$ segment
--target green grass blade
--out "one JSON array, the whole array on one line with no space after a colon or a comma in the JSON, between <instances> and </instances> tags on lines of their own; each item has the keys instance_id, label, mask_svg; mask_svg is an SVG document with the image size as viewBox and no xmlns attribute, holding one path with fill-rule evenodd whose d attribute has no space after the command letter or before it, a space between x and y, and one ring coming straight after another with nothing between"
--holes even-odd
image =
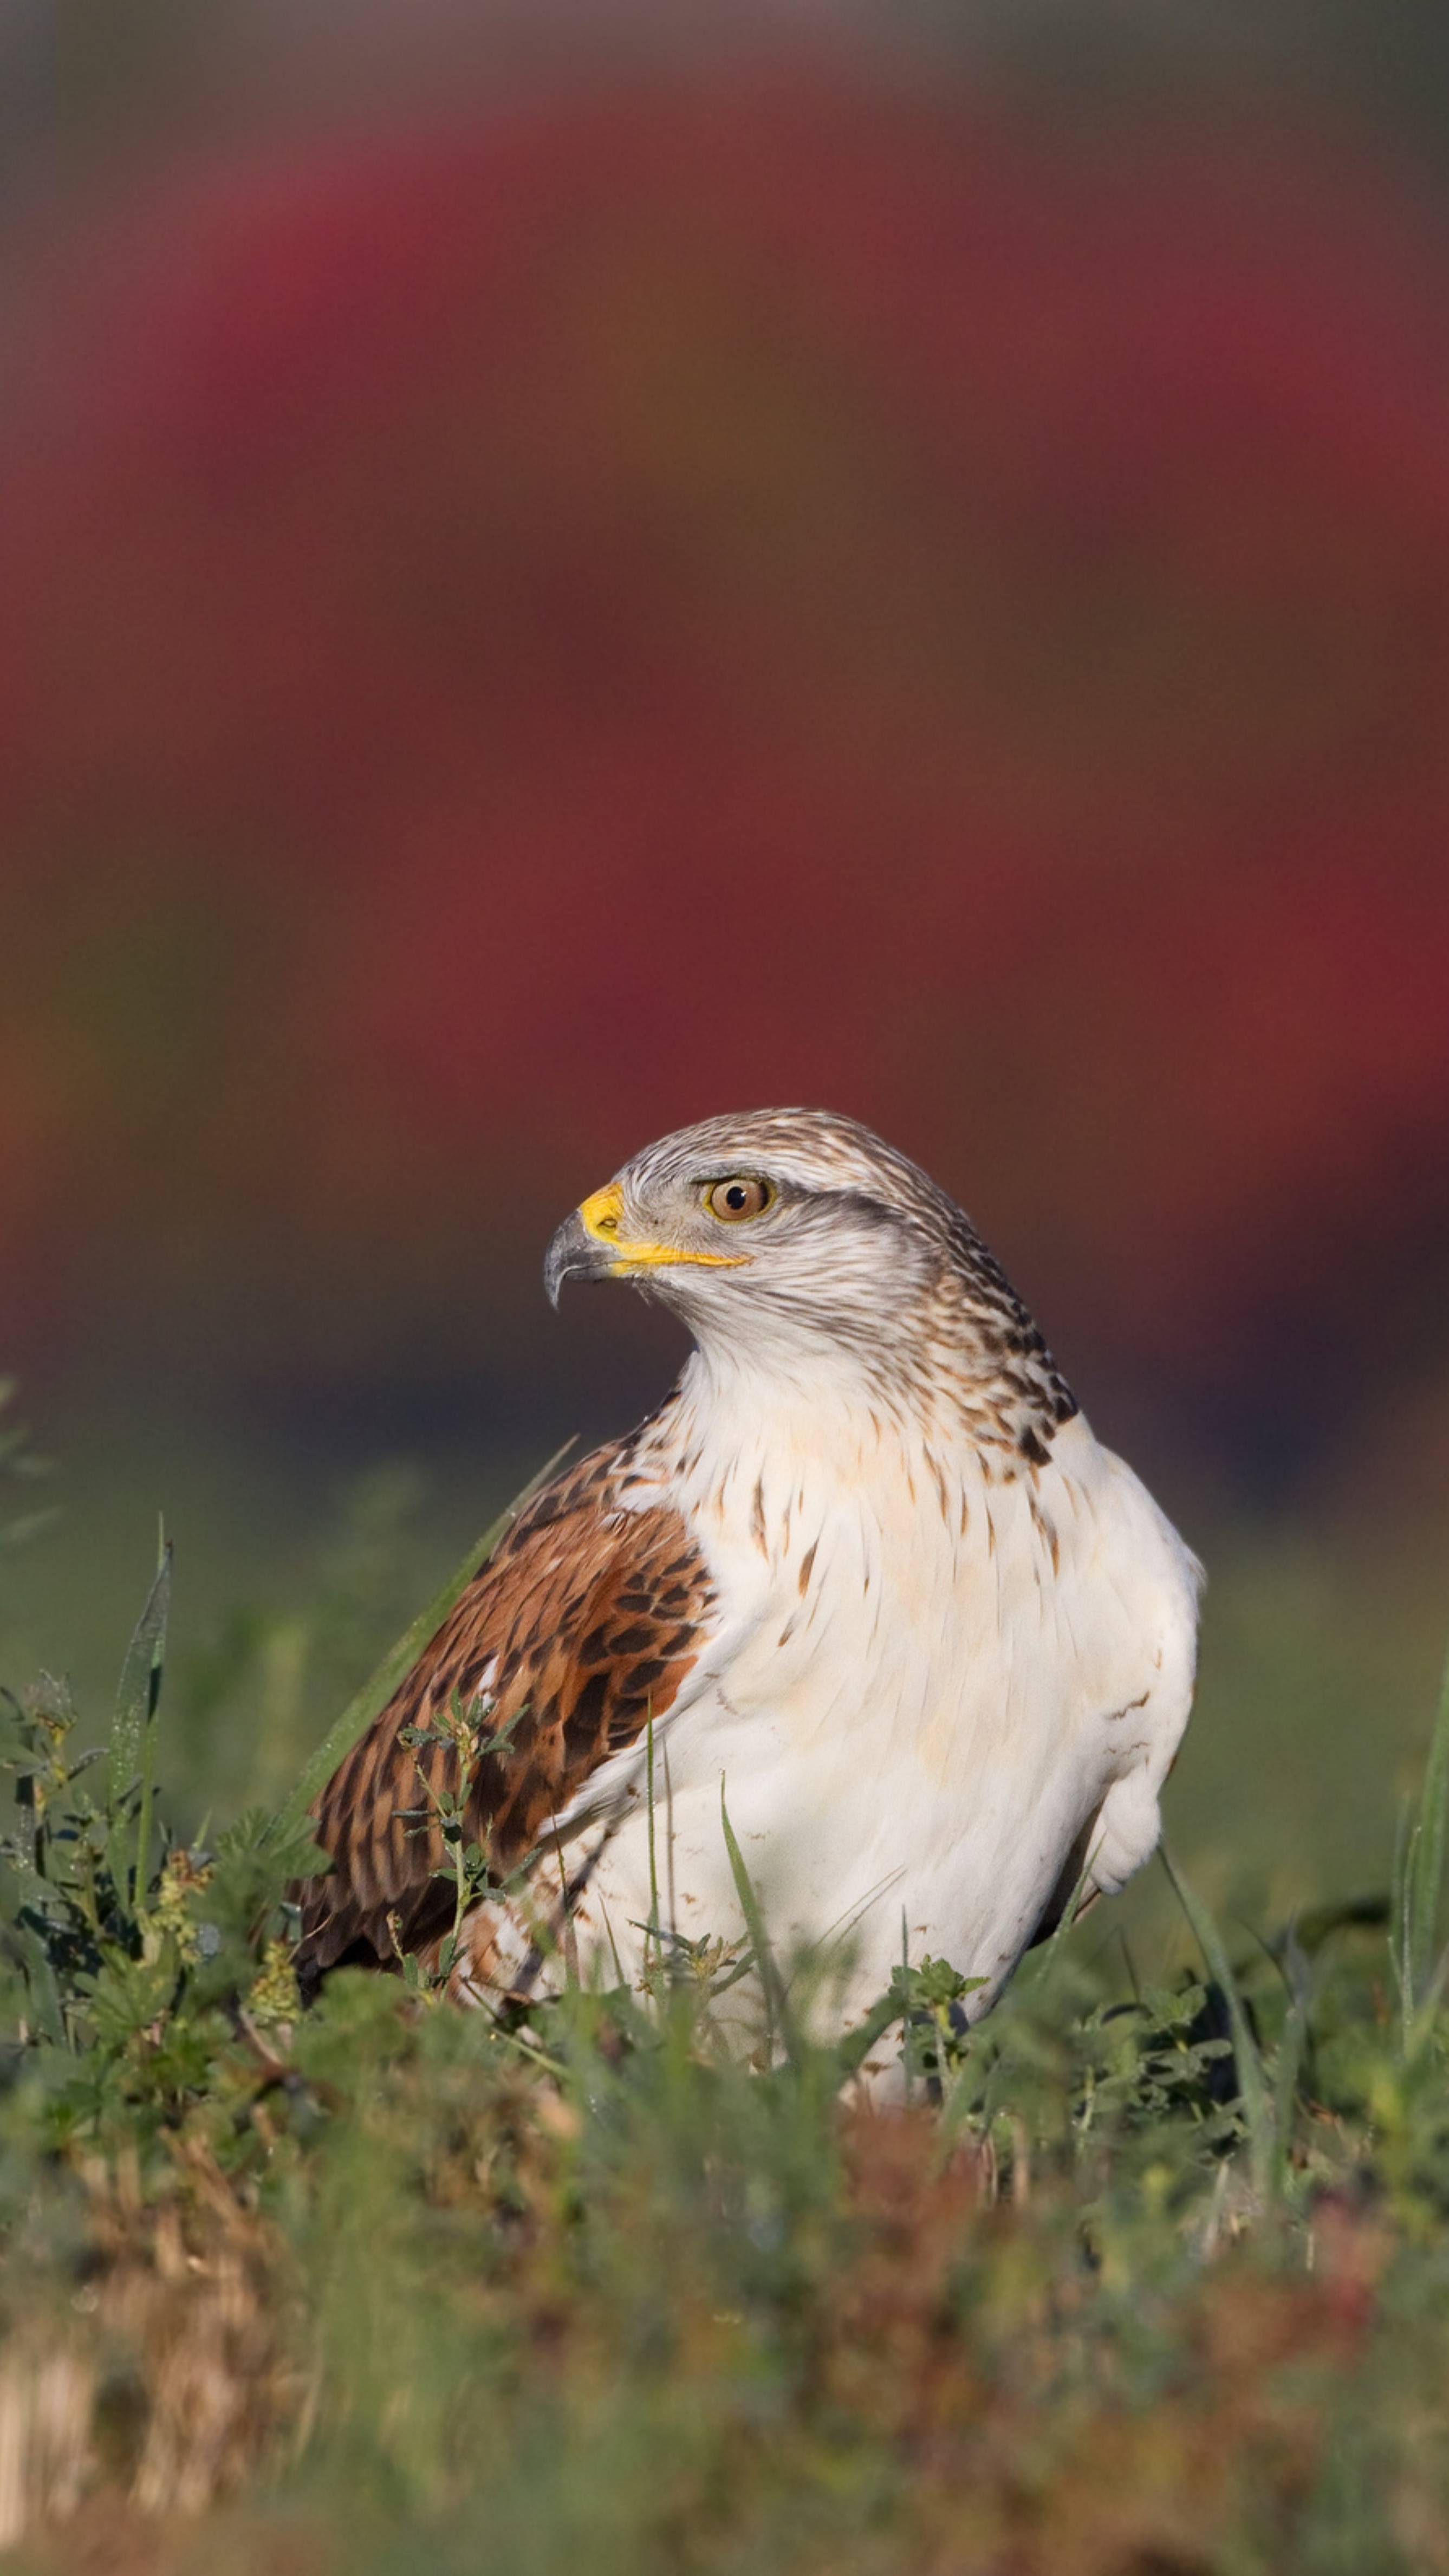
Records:
<instances>
[{"instance_id":1,"label":"green grass blade","mask_svg":"<svg viewBox=\"0 0 1449 2576\"><path fill-rule=\"evenodd\" d=\"M1449 1663L1446 1659L1427 1759L1416 1832L1410 1855L1407 1938L1408 2006L1418 2007L1434 1973L1449 1821Z\"/></svg>"},{"instance_id":2,"label":"green grass blade","mask_svg":"<svg viewBox=\"0 0 1449 2576\"><path fill-rule=\"evenodd\" d=\"M842 2083L858 2072L872 2049L893 2024L902 2021L902 2005L894 1995L888 1994L877 1999L869 2008L861 2021L835 2044L833 2054L838 2073L838 2080Z\"/></svg>"},{"instance_id":3,"label":"green grass blade","mask_svg":"<svg viewBox=\"0 0 1449 2576\"><path fill-rule=\"evenodd\" d=\"M1265 2203L1272 2195L1276 2171L1277 2127L1273 2103L1260 2052L1227 1953L1211 1914L1179 1872L1164 1842L1160 1847L1161 1861L1211 1975L1227 2002L1255 2187Z\"/></svg>"},{"instance_id":4,"label":"green grass blade","mask_svg":"<svg viewBox=\"0 0 1449 2576\"><path fill-rule=\"evenodd\" d=\"M1411 1848L1417 1832L1412 1797L1400 1799L1395 1825L1395 1835L1391 1863L1389 1903L1386 1942L1391 1978L1398 1995L1402 2028L1406 2033L1413 2017L1409 1978L1410 1862Z\"/></svg>"},{"instance_id":5,"label":"green grass blade","mask_svg":"<svg viewBox=\"0 0 1449 2576\"><path fill-rule=\"evenodd\" d=\"M26 1980L27 2018L32 2033L40 2035L57 2047L67 2046L68 2035L60 1984L47 1942L31 1924L22 1922L12 1927L11 1940L19 1950Z\"/></svg>"},{"instance_id":6,"label":"green grass blade","mask_svg":"<svg viewBox=\"0 0 1449 2576\"><path fill-rule=\"evenodd\" d=\"M760 1979L766 2007L768 2035L772 2050L777 2031L793 2064L799 2054L789 2014L785 1989L764 1924L763 1914L728 1815L723 1779L721 1783L721 1810L722 1828L733 1878Z\"/></svg>"},{"instance_id":7,"label":"green grass blade","mask_svg":"<svg viewBox=\"0 0 1449 2576\"><path fill-rule=\"evenodd\" d=\"M141 1776L145 1731L154 1716L158 1697L171 1590L171 1550L166 1548L124 1657L108 1748L107 1797L112 1806L121 1803Z\"/></svg>"},{"instance_id":8,"label":"green grass blade","mask_svg":"<svg viewBox=\"0 0 1449 2576\"><path fill-rule=\"evenodd\" d=\"M107 1754L107 1805L114 1819L108 1856L118 1892L124 1896L133 1865L137 1872L133 1901L139 1906L145 1898L146 1843L149 1839L149 1797L146 1785L154 1775L154 1736L163 1670L172 1581L172 1549L163 1544L158 1568L123 1661ZM122 1812L138 1783L141 1788L141 1809L135 1829L123 1826Z\"/></svg>"},{"instance_id":9,"label":"green grass blade","mask_svg":"<svg viewBox=\"0 0 1449 2576\"><path fill-rule=\"evenodd\" d=\"M659 1909L659 1888L657 1864L655 1794L655 1734L651 1700L647 1729L647 1809L650 1906L645 1953L645 1972L662 1978L665 1964Z\"/></svg>"},{"instance_id":10,"label":"green grass blade","mask_svg":"<svg viewBox=\"0 0 1449 2576\"><path fill-rule=\"evenodd\" d=\"M1292 2134L1294 2102L1305 2055L1309 2021L1309 1998L1301 1993L1293 1996L1286 2016L1274 2072L1273 2103L1273 2195L1281 2199L1290 2181L1289 2152Z\"/></svg>"},{"instance_id":11,"label":"green grass blade","mask_svg":"<svg viewBox=\"0 0 1449 2576\"><path fill-rule=\"evenodd\" d=\"M485 1564L515 1518L554 1474L574 1444L570 1439L554 1454L472 1546L447 1580L380 1661L316 1748L279 1814L279 1828L290 1830L302 1822L313 1802L362 1733L386 1705L397 1686L453 1608L464 1589Z\"/></svg>"},{"instance_id":12,"label":"green grass blade","mask_svg":"<svg viewBox=\"0 0 1449 2576\"><path fill-rule=\"evenodd\" d=\"M155 1785L155 1759L158 1730L157 1713L163 1673L168 1618L172 1551L166 1539L163 1521L158 1528L158 1581L165 1576L166 1592L160 1628L154 1649L148 1715L142 1733L134 1901L138 1912L145 1906L149 1891L150 1837Z\"/></svg>"}]
</instances>

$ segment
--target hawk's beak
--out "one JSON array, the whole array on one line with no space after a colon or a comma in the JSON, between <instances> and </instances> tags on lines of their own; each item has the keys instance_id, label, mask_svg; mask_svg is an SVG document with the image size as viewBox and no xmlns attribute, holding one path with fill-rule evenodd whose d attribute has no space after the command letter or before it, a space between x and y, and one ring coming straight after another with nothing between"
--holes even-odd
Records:
<instances>
[{"instance_id":1,"label":"hawk's beak","mask_svg":"<svg viewBox=\"0 0 1449 2576\"><path fill-rule=\"evenodd\" d=\"M577 1209L559 1226L550 1243L544 1266L544 1285L551 1305L557 1308L562 1284L571 1276L599 1279L609 1276L612 1260L609 1247L586 1230L581 1213Z\"/></svg>"},{"instance_id":2,"label":"hawk's beak","mask_svg":"<svg viewBox=\"0 0 1449 2576\"><path fill-rule=\"evenodd\" d=\"M599 1279L618 1274L621 1250L634 1248L621 1245L623 1190L617 1181L588 1196L555 1233L545 1263L545 1288L555 1309L563 1282L570 1276Z\"/></svg>"},{"instance_id":3,"label":"hawk's beak","mask_svg":"<svg viewBox=\"0 0 1449 2576\"><path fill-rule=\"evenodd\" d=\"M558 1229L549 1247L544 1274L546 1292L556 1308L563 1281L572 1275L588 1278L625 1277L656 1268L683 1264L713 1267L748 1267L748 1256L724 1256L653 1241L625 1240L622 1232L623 1190L616 1181L591 1195Z\"/></svg>"}]
</instances>

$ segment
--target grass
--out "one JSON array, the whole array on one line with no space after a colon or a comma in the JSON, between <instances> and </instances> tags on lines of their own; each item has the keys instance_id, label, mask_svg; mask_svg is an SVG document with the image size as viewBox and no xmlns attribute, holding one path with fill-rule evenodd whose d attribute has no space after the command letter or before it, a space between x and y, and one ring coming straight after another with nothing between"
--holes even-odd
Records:
<instances>
[{"instance_id":1,"label":"grass","mask_svg":"<svg viewBox=\"0 0 1449 2576\"><path fill-rule=\"evenodd\" d=\"M338 1974L310 2012L297 2009L283 1888L309 1850L296 1793L174 1842L165 1823L169 1563L163 1551L106 1726L89 1729L63 1685L44 1678L8 1702L0 1748L14 1792L0 1875L0 2226L0 2547L18 2570L182 2571L573 2571L610 2576L1157 2576L1449 2566L1449 2026L1441 1945L1449 1782L1449 1685L1410 1811L1382 1815L1382 1891L1246 1930L1219 1920L1177 1869L1186 1951L1126 1950L1101 1911L1035 1956L986 2025L961 2035L949 1963L904 1964L880 2007L906 2059L896 2103L860 2098L792 2001L809 1964L777 1957L738 1864L774 2059L752 2074L716 2029L710 1959L657 1950L643 1991L568 1995L504 2030L398 1981ZM388 1666L346 1714L360 1726Z\"/></svg>"}]
</instances>

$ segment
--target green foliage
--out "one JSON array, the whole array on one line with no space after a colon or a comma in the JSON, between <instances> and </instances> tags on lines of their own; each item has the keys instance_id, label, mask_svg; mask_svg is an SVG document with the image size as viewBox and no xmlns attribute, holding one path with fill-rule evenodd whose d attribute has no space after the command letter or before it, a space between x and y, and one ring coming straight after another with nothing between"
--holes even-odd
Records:
<instances>
[{"instance_id":1,"label":"green foliage","mask_svg":"<svg viewBox=\"0 0 1449 2576\"><path fill-rule=\"evenodd\" d=\"M1096 1917L1061 1926L986 2020L970 2022L980 1980L904 1951L888 1993L842 2043L820 1964L779 1950L722 1805L745 1934L682 1942L653 1922L644 1979L497 2017L450 2007L438 1978L336 1973L303 2012L292 1970L288 1884L316 1865L299 1796L181 1845L159 1819L171 1562L165 1553L127 1651L107 1740L88 1741L66 1685L46 1678L4 1704L0 1757L12 1789L0 1858L0 2222L5 2238L0 2457L16 2462L32 2566L68 2566L68 2531L44 2538L46 2500L93 2492L105 2522L87 2565L270 2566L287 2551L361 2570L551 2570L577 2559L602 2576L865 2576L1302 2570L1409 2566L1449 2500L1449 2421L1435 2392L1449 2375L1449 2035L1437 1948L1449 1778L1449 1717L1442 1711L1390 1901L1327 1907L1237 1951L1180 1872L1173 1873L1202 1966L1138 1982ZM458 1927L481 1882L461 1816L490 1723L459 1707L441 1723L461 1761L457 1792L420 1797L417 1822L439 1827ZM163 2561L134 2518L181 2505L205 2516ZM347 1714L374 1706L392 1657Z\"/></svg>"},{"instance_id":2,"label":"green foliage","mask_svg":"<svg viewBox=\"0 0 1449 2576\"><path fill-rule=\"evenodd\" d=\"M397 1812L419 1832L436 1829L443 1847L444 1863L432 1874L449 1884L454 1906L452 1923L441 1944L436 1972L430 1981L415 1958L403 1955L401 1942L396 1943L405 1981L415 1989L427 1981L444 1990L459 1956L464 1919L490 1882L491 1851L472 1837L468 1825L469 1806L481 1766L489 1755L506 1749L522 1717L522 1709L498 1727L490 1723L491 1703L474 1701L465 1705L455 1690L440 1720L432 1726L406 1726L400 1740L416 1752L438 1746L453 1757L451 1775L457 1786L434 1787L421 1761L416 1772L423 1803Z\"/></svg>"},{"instance_id":3,"label":"green foliage","mask_svg":"<svg viewBox=\"0 0 1449 2576\"><path fill-rule=\"evenodd\" d=\"M12 1781L11 1827L0 1839L0 1945L7 1979L14 2080L29 2076L28 2099L42 2102L55 2139L149 2142L209 2094L260 1983L276 1973L275 1951L287 1929L284 1890L288 1880L319 1865L307 1830L258 1815L244 1817L208 1852L152 1843L155 1754L170 1602L171 1552L163 1546L161 1562L124 1658L108 1744L76 1750L78 1719L67 1685L46 1676L19 1697L5 1695L0 1766Z\"/></svg>"}]
</instances>

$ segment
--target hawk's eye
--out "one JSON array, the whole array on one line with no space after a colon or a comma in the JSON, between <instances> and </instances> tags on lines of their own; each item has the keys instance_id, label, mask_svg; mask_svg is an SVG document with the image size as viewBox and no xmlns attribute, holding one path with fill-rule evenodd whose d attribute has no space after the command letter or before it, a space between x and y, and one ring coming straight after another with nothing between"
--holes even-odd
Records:
<instances>
[{"instance_id":1,"label":"hawk's eye","mask_svg":"<svg viewBox=\"0 0 1449 2576\"><path fill-rule=\"evenodd\" d=\"M770 1205L776 1193L769 1181L753 1176L734 1176L714 1183L705 1191L705 1206L710 1213L724 1223L738 1223L757 1216Z\"/></svg>"}]
</instances>

